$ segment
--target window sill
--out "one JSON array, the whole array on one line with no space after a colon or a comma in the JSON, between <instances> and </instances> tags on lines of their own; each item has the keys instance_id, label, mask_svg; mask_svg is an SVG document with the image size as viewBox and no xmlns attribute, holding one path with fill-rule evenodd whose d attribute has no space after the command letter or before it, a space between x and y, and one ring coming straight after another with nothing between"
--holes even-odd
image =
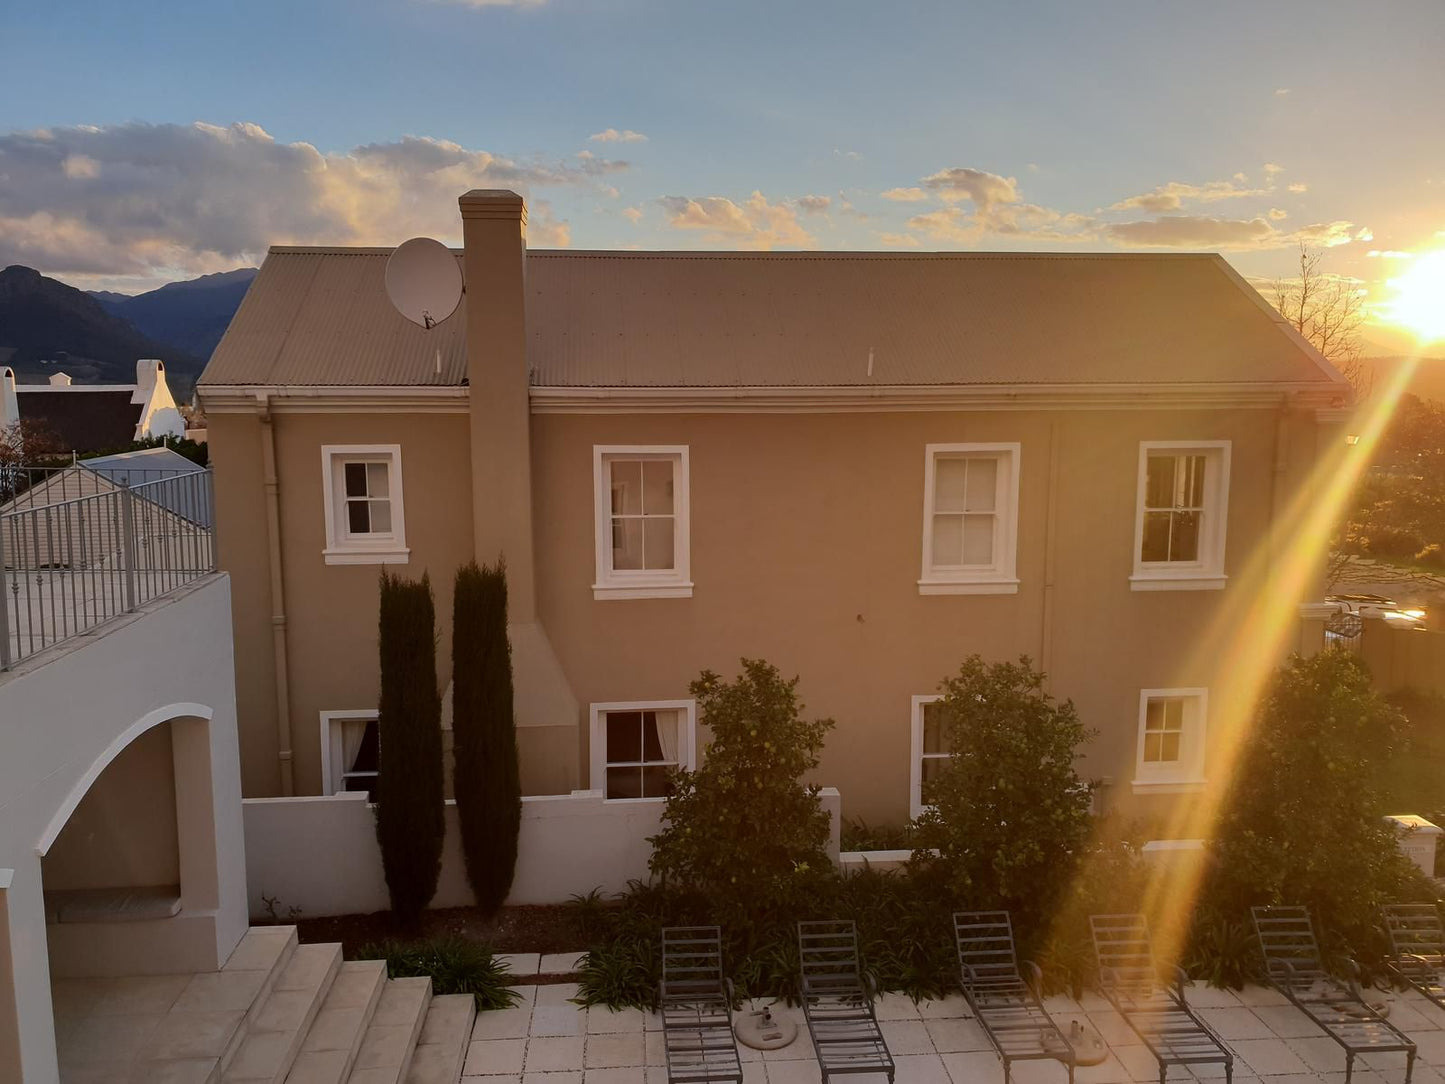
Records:
<instances>
[{"instance_id":1,"label":"window sill","mask_svg":"<svg viewBox=\"0 0 1445 1084\"><path fill-rule=\"evenodd\" d=\"M603 798L605 804L639 804L664 803L667 801L666 797L660 797L614 798Z\"/></svg>"},{"instance_id":2,"label":"window sill","mask_svg":"<svg viewBox=\"0 0 1445 1084\"><path fill-rule=\"evenodd\" d=\"M1220 590L1226 586L1227 577L1221 573L1194 572L1189 574L1145 573L1136 572L1130 579L1131 590L1142 591Z\"/></svg>"},{"instance_id":3,"label":"window sill","mask_svg":"<svg viewBox=\"0 0 1445 1084\"><path fill-rule=\"evenodd\" d=\"M1200 793L1206 788L1206 781L1202 779L1190 780L1146 780L1134 779L1131 785L1133 793L1137 795L1160 794L1177 794Z\"/></svg>"},{"instance_id":4,"label":"window sill","mask_svg":"<svg viewBox=\"0 0 1445 1084\"><path fill-rule=\"evenodd\" d=\"M1020 580L1016 579L987 579L965 580L922 579L917 582L920 595L991 595L1014 594L1018 592Z\"/></svg>"},{"instance_id":5,"label":"window sill","mask_svg":"<svg viewBox=\"0 0 1445 1084\"><path fill-rule=\"evenodd\" d=\"M658 584L593 584L594 600L622 600L672 598L691 598L693 593L693 582Z\"/></svg>"},{"instance_id":6,"label":"window sill","mask_svg":"<svg viewBox=\"0 0 1445 1084\"><path fill-rule=\"evenodd\" d=\"M406 547L377 549L343 548L331 548L323 549L324 562L328 565L358 565L403 564L409 563L410 548Z\"/></svg>"}]
</instances>

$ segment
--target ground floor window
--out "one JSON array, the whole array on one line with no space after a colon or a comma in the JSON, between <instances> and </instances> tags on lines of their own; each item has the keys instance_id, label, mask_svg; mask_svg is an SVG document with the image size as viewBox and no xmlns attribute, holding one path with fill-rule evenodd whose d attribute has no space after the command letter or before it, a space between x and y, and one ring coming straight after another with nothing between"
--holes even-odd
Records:
<instances>
[{"instance_id":1,"label":"ground floor window","mask_svg":"<svg viewBox=\"0 0 1445 1084\"><path fill-rule=\"evenodd\" d=\"M379 762L379 741L377 712L363 710L350 712L325 712L321 713L322 770L324 792L330 795L353 790L367 792L368 800L375 801Z\"/></svg>"},{"instance_id":2,"label":"ground floor window","mask_svg":"<svg viewBox=\"0 0 1445 1084\"><path fill-rule=\"evenodd\" d=\"M952 749L947 733L941 695L918 695L912 698L912 727L910 789L910 816L916 818L925 810L924 797L927 784L937 777L949 765Z\"/></svg>"},{"instance_id":3,"label":"ground floor window","mask_svg":"<svg viewBox=\"0 0 1445 1084\"><path fill-rule=\"evenodd\" d=\"M593 704L591 710L591 789L602 791L608 800L665 799L671 792L671 774L676 768L693 768L695 702L689 701L629 702Z\"/></svg>"},{"instance_id":4,"label":"ground floor window","mask_svg":"<svg viewBox=\"0 0 1445 1084\"><path fill-rule=\"evenodd\" d=\"M1198 788L1204 784L1204 745L1207 690L1196 688L1181 689L1145 689L1140 694L1136 772L1133 786L1136 791L1161 788L1177 790Z\"/></svg>"}]
</instances>

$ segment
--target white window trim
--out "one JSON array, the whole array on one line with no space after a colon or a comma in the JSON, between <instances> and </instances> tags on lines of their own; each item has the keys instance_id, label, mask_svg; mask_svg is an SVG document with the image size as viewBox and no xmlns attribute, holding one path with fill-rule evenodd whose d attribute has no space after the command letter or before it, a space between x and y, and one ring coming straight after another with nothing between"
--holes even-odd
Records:
<instances>
[{"instance_id":1,"label":"white window trim","mask_svg":"<svg viewBox=\"0 0 1445 1084\"><path fill-rule=\"evenodd\" d=\"M922 566L918 587L920 595L999 594L1014 594L1018 592L1017 563L1017 547L1021 460L1021 444L1017 442L994 442L990 443L942 443L926 445L922 541ZM1009 476L1001 487L1009 507L999 511L999 527L994 569L985 571L937 572L932 569L932 543L934 506L935 460L939 455L974 454L995 456L1005 461Z\"/></svg>"},{"instance_id":2,"label":"white window trim","mask_svg":"<svg viewBox=\"0 0 1445 1084\"><path fill-rule=\"evenodd\" d=\"M1227 530L1231 440L1208 441L1148 441L1140 443L1136 495L1136 517L1133 548L1133 574L1130 578L1131 589L1137 591L1182 590L1217 590L1225 587L1224 561ZM1181 452L1196 451L1206 454L1205 513L1205 529L1200 541L1202 558L1196 562L1145 563L1141 559L1148 458L1150 452L1159 450Z\"/></svg>"},{"instance_id":3,"label":"white window trim","mask_svg":"<svg viewBox=\"0 0 1445 1084\"><path fill-rule=\"evenodd\" d=\"M323 557L327 565L366 564L408 564L410 549L406 546L401 447L398 443L371 445L325 445L321 447L324 513L326 541ZM340 519L336 486L337 460L389 460L389 498L391 505L392 533L373 540L352 539L345 536Z\"/></svg>"},{"instance_id":4,"label":"white window trim","mask_svg":"<svg viewBox=\"0 0 1445 1084\"><path fill-rule=\"evenodd\" d=\"M593 445L594 490L595 578L593 593L595 600L615 600L692 597L693 585L690 576L690 485L689 447L685 445ZM674 532L674 569L665 571L611 571L611 492L606 470L606 459L613 456L629 456L676 459L673 500Z\"/></svg>"},{"instance_id":5,"label":"white window trim","mask_svg":"<svg viewBox=\"0 0 1445 1084\"><path fill-rule=\"evenodd\" d=\"M639 711L679 711L681 715L677 757L679 767L690 771L696 768L696 701L692 699L591 703L590 708L589 753L589 788L602 794L606 801L620 803L654 803L667 801L662 797L622 798L606 799L606 750L604 717L608 712Z\"/></svg>"},{"instance_id":6,"label":"white window trim","mask_svg":"<svg viewBox=\"0 0 1445 1084\"><path fill-rule=\"evenodd\" d=\"M1208 689L1201 687L1145 689L1140 690L1136 736L1135 775L1131 787L1135 794L1176 794L1201 792L1207 784L1204 774L1208 720ZM1157 765L1146 767L1144 760L1144 740L1148 701L1153 698L1182 698L1195 701L1193 725L1187 720L1181 746L1188 749L1192 755L1186 760L1182 758L1177 769L1160 769Z\"/></svg>"},{"instance_id":7,"label":"white window trim","mask_svg":"<svg viewBox=\"0 0 1445 1084\"><path fill-rule=\"evenodd\" d=\"M373 708L348 711L342 710L325 710L320 712L321 786L323 795L331 796L342 792L334 787L332 777L331 732L332 723L336 721L375 720L379 718L379 711Z\"/></svg>"},{"instance_id":8,"label":"white window trim","mask_svg":"<svg viewBox=\"0 0 1445 1084\"><path fill-rule=\"evenodd\" d=\"M910 817L915 820L927 809L922 802L921 793L922 781L923 737L923 708L925 704L937 702L944 698L941 694L912 695L911 702L910 782Z\"/></svg>"}]
</instances>

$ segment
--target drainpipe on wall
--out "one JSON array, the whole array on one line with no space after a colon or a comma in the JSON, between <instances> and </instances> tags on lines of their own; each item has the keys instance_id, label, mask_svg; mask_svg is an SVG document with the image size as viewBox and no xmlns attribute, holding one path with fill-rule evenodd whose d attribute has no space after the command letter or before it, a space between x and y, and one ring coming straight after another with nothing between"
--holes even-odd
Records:
<instances>
[{"instance_id":1,"label":"drainpipe on wall","mask_svg":"<svg viewBox=\"0 0 1445 1084\"><path fill-rule=\"evenodd\" d=\"M1054 609L1056 530L1059 460L1058 421L1051 421L1049 428L1049 458L1047 504L1044 541L1045 557L1041 624L1040 667L1047 676L1052 670L1053 614Z\"/></svg>"},{"instance_id":2,"label":"drainpipe on wall","mask_svg":"<svg viewBox=\"0 0 1445 1084\"><path fill-rule=\"evenodd\" d=\"M274 425L268 398L263 394L259 398L264 486L266 497L266 523L272 615L271 619L273 646L278 747L278 761L281 795L287 797L294 794L287 655L286 612L280 538L279 487L276 464Z\"/></svg>"}]
</instances>

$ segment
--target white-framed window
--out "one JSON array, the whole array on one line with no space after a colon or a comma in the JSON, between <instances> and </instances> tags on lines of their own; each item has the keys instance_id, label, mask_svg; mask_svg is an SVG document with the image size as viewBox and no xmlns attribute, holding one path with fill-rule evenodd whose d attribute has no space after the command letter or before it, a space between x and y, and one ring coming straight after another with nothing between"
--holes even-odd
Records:
<instances>
[{"instance_id":1,"label":"white-framed window","mask_svg":"<svg viewBox=\"0 0 1445 1084\"><path fill-rule=\"evenodd\" d=\"M374 709L360 709L351 711L321 711L320 716L320 731L323 793L331 795L347 791L365 791L370 801L375 801L375 790L378 777L379 751L378 712Z\"/></svg>"},{"instance_id":2,"label":"white-framed window","mask_svg":"<svg viewBox=\"0 0 1445 1084\"><path fill-rule=\"evenodd\" d=\"M1175 793L1199 790L1204 786L1204 761L1207 703L1207 690L1202 688L1177 688L1173 689L1143 689L1140 694L1136 769L1133 787L1136 793Z\"/></svg>"},{"instance_id":3,"label":"white-framed window","mask_svg":"<svg viewBox=\"0 0 1445 1084\"><path fill-rule=\"evenodd\" d=\"M594 599L629 599L691 596L689 545L689 463L687 446L594 446L595 530L596 541Z\"/></svg>"},{"instance_id":4,"label":"white-framed window","mask_svg":"<svg viewBox=\"0 0 1445 1084\"><path fill-rule=\"evenodd\" d=\"M1017 592L1016 558L1020 449L1019 443L963 443L926 445L924 512L923 518L921 594L997 594Z\"/></svg>"},{"instance_id":5,"label":"white-framed window","mask_svg":"<svg viewBox=\"0 0 1445 1084\"><path fill-rule=\"evenodd\" d=\"M593 703L590 709L590 789L601 791L608 800L662 800L671 793L670 773L677 768L692 769L695 765L695 723L696 703L692 700Z\"/></svg>"},{"instance_id":6,"label":"white-framed window","mask_svg":"<svg viewBox=\"0 0 1445 1084\"><path fill-rule=\"evenodd\" d=\"M400 444L382 445L322 445L322 461L326 542L324 557L327 564L381 564L406 563L410 559L405 537L401 452Z\"/></svg>"},{"instance_id":7,"label":"white-framed window","mask_svg":"<svg viewBox=\"0 0 1445 1084\"><path fill-rule=\"evenodd\" d=\"M1136 590L1220 589L1225 585L1224 564L1231 443L1227 441L1188 442L1154 441L1140 443L1132 588Z\"/></svg>"},{"instance_id":8,"label":"white-framed window","mask_svg":"<svg viewBox=\"0 0 1445 1084\"><path fill-rule=\"evenodd\" d=\"M924 812L923 794L925 785L948 767L952 750L946 728L941 694L912 696L912 712L910 770L910 816L916 818Z\"/></svg>"}]
</instances>

